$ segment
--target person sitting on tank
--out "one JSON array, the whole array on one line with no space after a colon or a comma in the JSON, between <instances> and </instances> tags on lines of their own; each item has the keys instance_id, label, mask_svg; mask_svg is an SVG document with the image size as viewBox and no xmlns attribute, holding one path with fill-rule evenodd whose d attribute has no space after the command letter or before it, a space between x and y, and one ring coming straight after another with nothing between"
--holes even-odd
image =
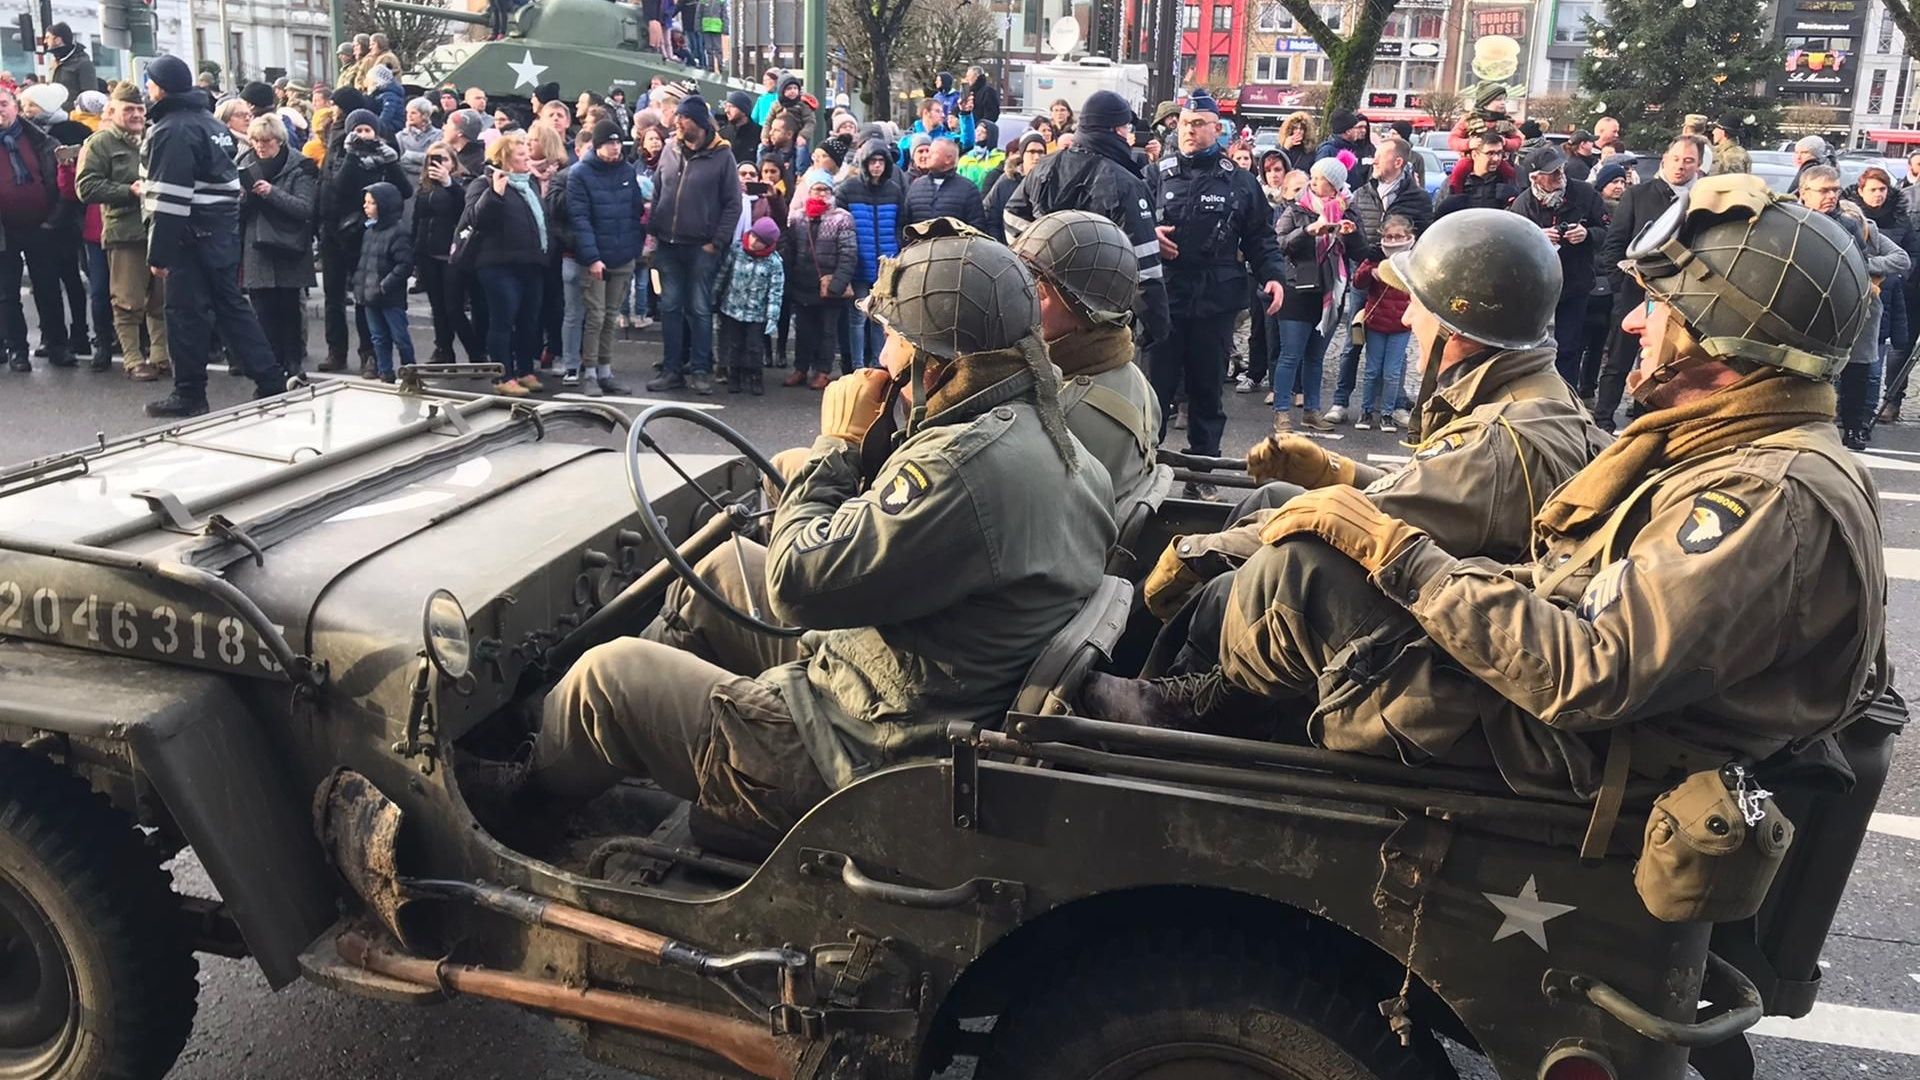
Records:
<instances>
[{"instance_id":1,"label":"person sitting on tank","mask_svg":"<svg viewBox=\"0 0 1920 1080\"><path fill-rule=\"evenodd\" d=\"M700 562L697 572L740 610L765 611L810 633L780 638L744 629L681 582L669 590L661 616L642 634L589 649L547 696L531 760L493 773L471 771L480 799L522 810L584 803L626 777L645 776L725 825L776 840L817 802L874 770L941 754L949 722L997 722L1010 706L1032 661L1096 590L1115 531L1106 471L1072 438L1060 415L1057 378L1046 358L1035 282L1023 262L1005 246L952 222L932 222L897 256L883 261L866 312L887 329L881 365L837 380L823 393L820 434L777 505L767 545L723 546ZM911 409L900 436L869 479L861 462L869 432L884 439L895 388Z\"/></svg>"},{"instance_id":2,"label":"person sitting on tank","mask_svg":"<svg viewBox=\"0 0 1920 1080\"><path fill-rule=\"evenodd\" d=\"M1292 498L1261 530L1262 545L1235 577L1223 617L1216 667L1194 681L1212 683L1156 717L1160 723L1192 727L1209 711L1252 700L1304 719L1304 736L1327 749L1494 769L1520 794L1597 796L1607 762L1657 782L1731 763L1753 764L1833 733L1884 690L1887 575L1872 479L1839 442L1832 379L1870 318L1867 266L1846 231L1826 216L1774 199L1762 178L1732 174L1700 180L1630 244L1625 265L1648 294L1621 324L1640 344L1628 391L1648 410L1587 466L1550 495L1536 518L1533 552L1509 564L1449 553L1422 527L1391 514L1354 487L1333 484Z\"/></svg>"},{"instance_id":3,"label":"person sitting on tank","mask_svg":"<svg viewBox=\"0 0 1920 1080\"><path fill-rule=\"evenodd\" d=\"M1460 556L1483 556L1505 563L1525 559L1532 540L1532 522L1548 493L1581 469L1607 440L1557 371L1551 330L1561 268L1551 244L1531 222L1504 211L1477 208L1443 218L1412 249L1395 252L1377 271L1409 295L1405 317L1425 379L1416 412L1411 460L1391 469L1366 464L1300 434L1273 434L1248 451L1247 472L1262 484L1235 507L1226 531L1173 537L1143 584L1144 606L1165 621L1145 669L1151 675L1203 673L1217 664L1220 627L1235 573L1262 545L1259 534L1278 508L1307 490L1338 485L1358 489L1384 512L1421 527L1441 548ZM1196 686L1190 681L1151 683L1096 676L1083 691L1087 706L1118 716L1148 716Z\"/></svg>"}]
</instances>

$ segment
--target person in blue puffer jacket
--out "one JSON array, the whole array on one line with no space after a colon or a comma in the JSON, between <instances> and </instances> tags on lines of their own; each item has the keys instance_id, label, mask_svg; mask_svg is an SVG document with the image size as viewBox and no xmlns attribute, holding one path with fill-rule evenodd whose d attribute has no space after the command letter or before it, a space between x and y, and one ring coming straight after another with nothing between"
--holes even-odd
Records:
<instances>
[{"instance_id":1,"label":"person in blue puffer jacket","mask_svg":"<svg viewBox=\"0 0 1920 1080\"><path fill-rule=\"evenodd\" d=\"M364 88L368 98L368 107L379 119L381 137L391 140L405 125L405 93L391 69L377 64L365 75Z\"/></svg>"},{"instance_id":2,"label":"person in blue puffer jacket","mask_svg":"<svg viewBox=\"0 0 1920 1080\"><path fill-rule=\"evenodd\" d=\"M888 143L878 138L868 140L861 149L858 172L841 181L836 192L836 202L853 216L859 261L854 274L854 296L864 300L877 278L880 259L899 253L901 230L906 220L906 184L895 167ZM864 317L857 304L847 306L851 325L848 337L852 363L857 367L877 366L883 335L880 326Z\"/></svg>"},{"instance_id":3,"label":"person in blue puffer jacket","mask_svg":"<svg viewBox=\"0 0 1920 1080\"><path fill-rule=\"evenodd\" d=\"M592 129L592 152L566 171L567 205L574 243L574 257L584 271L581 286L585 309L580 374L583 383L589 374L594 381L588 392L621 393L611 368L615 321L620 299L629 291L644 238L641 223L645 208L645 186L625 157L618 126L604 119Z\"/></svg>"}]
</instances>

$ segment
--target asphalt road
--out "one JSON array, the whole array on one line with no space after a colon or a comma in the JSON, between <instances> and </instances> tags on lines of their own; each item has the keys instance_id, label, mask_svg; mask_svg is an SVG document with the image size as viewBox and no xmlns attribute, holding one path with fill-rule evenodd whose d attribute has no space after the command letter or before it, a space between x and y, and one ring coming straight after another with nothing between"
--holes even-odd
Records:
<instances>
[{"instance_id":1,"label":"asphalt road","mask_svg":"<svg viewBox=\"0 0 1920 1080\"><path fill-rule=\"evenodd\" d=\"M247 962L202 957L200 1010L193 1037L172 1076L187 1080L315 1080L348 1076L364 1080L483 1080L490 1077L564 1077L605 1080L631 1075L591 1065L577 1057L572 1037L546 1020L505 1007L465 999L432 1008L396 1008L345 997L302 983L274 995ZM1821 1009L1807 1022L1769 1025L1755 1041L1761 1076L1770 1080L1839 1080L1844 1077L1920 1078L1920 887L1913 872L1920 863L1920 774L1898 761L1829 942ZM145 427L140 404L164 392L164 384L134 385L117 375L42 368L28 375L0 372L0 463L10 464ZM1913 671L1920 657L1920 425L1881 429L1869 462L1882 491L1892 585L1889 634L1896 670ZM817 427L817 394L771 386L765 398L721 395L699 401L720 407L719 416L767 451L808 441ZM1228 450L1240 449L1265 432L1271 415L1255 395L1231 397ZM617 347L616 370L637 391L658 351L657 330ZM1393 436L1344 430L1338 434L1340 450L1360 457L1405 455ZM207 895L211 888L189 853L174 867L180 887ZM211 381L215 404L239 402L251 385L215 372ZM1460 1053L1462 1077L1493 1080L1485 1065ZM1909 746L1903 762L1920 760ZM638 398L618 402L638 408Z\"/></svg>"}]
</instances>

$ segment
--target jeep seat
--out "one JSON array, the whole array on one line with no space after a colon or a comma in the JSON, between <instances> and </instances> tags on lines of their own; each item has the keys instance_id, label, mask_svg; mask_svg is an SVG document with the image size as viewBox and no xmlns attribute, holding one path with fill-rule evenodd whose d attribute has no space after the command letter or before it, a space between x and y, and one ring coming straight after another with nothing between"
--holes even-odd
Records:
<instances>
[{"instance_id":1,"label":"jeep seat","mask_svg":"<svg viewBox=\"0 0 1920 1080\"><path fill-rule=\"evenodd\" d=\"M1079 612L1054 635L1030 668L1012 707L1014 712L1029 714L1066 714L1082 683L1096 664L1108 659L1126 625L1132 605L1134 587L1123 578L1106 575Z\"/></svg>"},{"instance_id":2,"label":"jeep seat","mask_svg":"<svg viewBox=\"0 0 1920 1080\"><path fill-rule=\"evenodd\" d=\"M1143 559L1149 564L1160 555L1158 550L1143 553L1136 548L1147 524L1171 492L1174 482L1174 471L1169 465L1156 465L1135 489L1117 500L1116 509L1117 539L1109 557L1107 573L1130 578L1142 575L1131 571L1144 571Z\"/></svg>"}]
</instances>

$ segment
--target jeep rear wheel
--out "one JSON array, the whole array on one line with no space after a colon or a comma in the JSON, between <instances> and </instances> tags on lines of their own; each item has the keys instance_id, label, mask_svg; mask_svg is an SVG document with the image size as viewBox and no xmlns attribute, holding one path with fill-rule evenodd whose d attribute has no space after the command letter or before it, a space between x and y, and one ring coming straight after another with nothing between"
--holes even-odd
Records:
<instances>
[{"instance_id":1,"label":"jeep rear wheel","mask_svg":"<svg viewBox=\"0 0 1920 1080\"><path fill-rule=\"evenodd\" d=\"M171 1067L190 1031L195 1008L197 964L159 857L125 817L66 770L15 747L0 747L0 1080L157 1080Z\"/></svg>"},{"instance_id":2,"label":"jeep rear wheel","mask_svg":"<svg viewBox=\"0 0 1920 1080\"><path fill-rule=\"evenodd\" d=\"M1455 1080L1455 1073L1437 1043L1423 1030L1404 1048L1374 1007L1360 1005L1340 989L1235 943L1204 943L1181 939L1139 949L1117 947L1086 953L1050 978L1035 979L1033 994L1001 1016L980 1075L1005 1080Z\"/></svg>"}]
</instances>

